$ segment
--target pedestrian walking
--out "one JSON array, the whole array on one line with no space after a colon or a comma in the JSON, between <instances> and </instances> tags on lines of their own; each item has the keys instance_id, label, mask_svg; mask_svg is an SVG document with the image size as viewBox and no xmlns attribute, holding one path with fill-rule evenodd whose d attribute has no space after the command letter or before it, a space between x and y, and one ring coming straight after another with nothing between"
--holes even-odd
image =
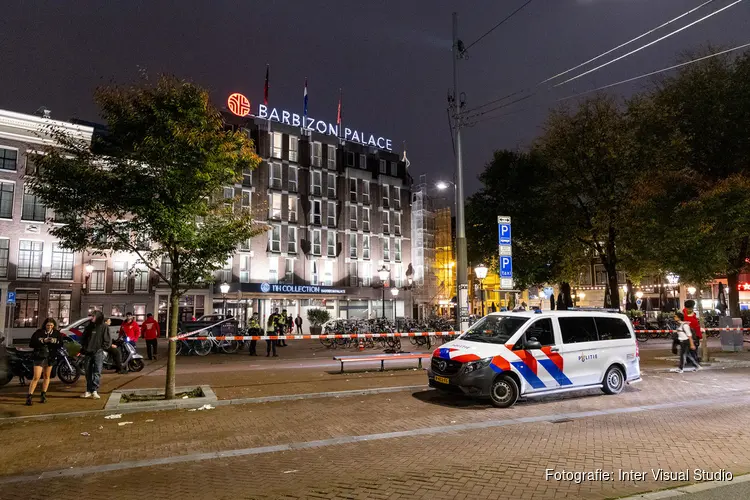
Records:
<instances>
[{"instance_id":1,"label":"pedestrian walking","mask_svg":"<svg viewBox=\"0 0 750 500\"><path fill-rule=\"evenodd\" d=\"M690 352L697 362L701 362L701 360L698 349L700 346L701 341L703 337L699 318L697 316L694 310L695 304L694 300L690 299L685 301L685 307L682 312L687 322L689 323L694 335L695 343L695 349Z\"/></svg>"},{"instance_id":2,"label":"pedestrian walking","mask_svg":"<svg viewBox=\"0 0 750 500\"><path fill-rule=\"evenodd\" d=\"M296 326L296 331L297 335L302 335L302 326L303 322L302 318L299 313L294 321L294 322Z\"/></svg>"},{"instance_id":3,"label":"pedestrian walking","mask_svg":"<svg viewBox=\"0 0 750 500\"><path fill-rule=\"evenodd\" d=\"M98 392L100 384L101 374L104 354L104 350L108 348L112 345L112 341L108 326L105 324L104 317L101 311L95 311L93 320L86 327L82 335L82 349L85 353L86 391L81 397L88 398L100 399Z\"/></svg>"},{"instance_id":4,"label":"pedestrian walking","mask_svg":"<svg viewBox=\"0 0 750 500\"><path fill-rule=\"evenodd\" d=\"M30 347L34 349L34 360L33 377L30 383L26 403L27 406L32 406L32 397L40 379L43 378L41 397L41 403L46 403L47 399L46 395L50 382L52 367L55 356L55 347L62 345L63 340L61 332L57 329L57 321L53 318L48 318L44 320L43 327L34 332L30 340Z\"/></svg>"},{"instance_id":5,"label":"pedestrian walking","mask_svg":"<svg viewBox=\"0 0 750 500\"><path fill-rule=\"evenodd\" d=\"M681 312L676 312L674 318L678 325L676 332L680 346L679 359L679 366L677 370L678 374L683 372L686 359L690 364L694 365L696 370L702 369L697 361L688 353L695 348L692 330L689 323L685 321L685 315Z\"/></svg>"},{"instance_id":6,"label":"pedestrian walking","mask_svg":"<svg viewBox=\"0 0 750 500\"><path fill-rule=\"evenodd\" d=\"M278 321L280 315L278 313L278 308L274 309L274 313L269 316L267 324L267 335L272 336L277 335ZM276 340L269 339L265 342L267 342L267 357L271 356L271 351L273 351L273 356L278 357L276 350Z\"/></svg>"},{"instance_id":7,"label":"pedestrian walking","mask_svg":"<svg viewBox=\"0 0 750 500\"><path fill-rule=\"evenodd\" d=\"M262 335L262 329L259 322L258 317L258 313L254 313L248 323L248 331L249 335L254 336L258 336ZM257 340L251 340L249 346L249 356L257 356Z\"/></svg>"},{"instance_id":8,"label":"pedestrian walking","mask_svg":"<svg viewBox=\"0 0 750 500\"><path fill-rule=\"evenodd\" d=\"M157 347L158 339L161 335L160 331L160 327L158 323L154 318L152 313L148 313L146 319L140 327L146 341L147 351L147 356L149 360L157 360Z\"/></svg>"}]
</instances>

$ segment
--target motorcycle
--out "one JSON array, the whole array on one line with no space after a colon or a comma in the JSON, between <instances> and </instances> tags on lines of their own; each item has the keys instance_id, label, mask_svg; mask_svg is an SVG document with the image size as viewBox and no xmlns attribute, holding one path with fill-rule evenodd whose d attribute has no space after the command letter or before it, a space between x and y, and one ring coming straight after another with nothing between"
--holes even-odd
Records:
<instances>
[{"instance_id":1,"label":"motorcycle","mask_svg":"<svg viewBox=\"0 0 750 500\"><path fill-rule=\"evenodd\" d=\"M130 342L122 339L118 339L114 343L120 351L123 366L127 368L129 372L139 372L144 368L145 364L142 355L138 354L134 345ZM105 369L117 369L117 365L106 350L104 354L103 367Z\"/></svg>"},{"instance_id":2,"label":"motorcycle","mask_svg":"<svg viewBox=\"0 0 750 500\"><path fill-rule=\"evenodd\" d=\"M34 359L34 350L29 348L9 347L7 351L9 359L9 369L7 374L4 378L0 379L0 386L4 385L10 382L14 376L18 378L21 385L25 385L27 381L33 379ZM54 349L54 358L52 366L51 378L57 377L68 386L76 383L80 376L75 360L69 356L67 351L64 346L57 346L50 349Z\"/></svg>"}]
</instances>

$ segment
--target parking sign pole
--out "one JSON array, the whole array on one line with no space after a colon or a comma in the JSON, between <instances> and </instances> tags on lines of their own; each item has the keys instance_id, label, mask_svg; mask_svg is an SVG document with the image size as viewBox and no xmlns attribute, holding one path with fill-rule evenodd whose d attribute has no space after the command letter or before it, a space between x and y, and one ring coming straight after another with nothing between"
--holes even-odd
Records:
<instances>
[{"instance_id":1,"label":"parking sign pole","mask_svg":"<svg viewBox=\"0 0 750 500\"><path fill-rule=\"evenodd\" d=\"M514 289L512 266L512 233L511 218L508 216L498 216L498 232L500 275L500 289L504 291L510 291Z\"/></svg>"}]
</instances>

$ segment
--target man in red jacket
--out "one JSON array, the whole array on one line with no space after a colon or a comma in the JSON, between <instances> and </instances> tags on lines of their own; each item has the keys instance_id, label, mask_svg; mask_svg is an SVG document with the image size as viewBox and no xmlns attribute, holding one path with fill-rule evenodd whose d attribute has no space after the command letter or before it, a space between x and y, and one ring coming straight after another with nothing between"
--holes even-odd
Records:
<instances>
[{"instance_id":1,"label":"man in red jacket","mask_svg":"<svg viewBox=\"0 0 750 500\"><path fill-rule=\"evenodd\" d=\"M148 360L157 360L157 340L160 335L160 327L158 322L153 317L153 313L147 313L147 319L141 324L141 330L146 341Z\"/></svg>"},{"instance_id":2,"label":"man in red jacket","mask_svg":"<svg viewBox=\"0 0 750 500\"><path fill-rule=\"evenodd\" d=\"M702 339L702 333L699 319L694 311L695 304L695 300L685 300L685 307L682 311L686 322L688 322L695 338L694 340L695 346L695 350L690 352L699 363L700 359L698 353L698 348Z\"/></svg>"},{"instance_id":3,"label":"man in red jacket","mask_svg":"<svg viewBox=\"0 0 750 500\"><path fill-rule=\"evenodd\" d=\"M140 328L131 312L126 312L126 318L121 327L119 331L119 337L127 337L128 340L134 344L135 344L140 337L141 333Z\"/></svg>"}]
</instances>

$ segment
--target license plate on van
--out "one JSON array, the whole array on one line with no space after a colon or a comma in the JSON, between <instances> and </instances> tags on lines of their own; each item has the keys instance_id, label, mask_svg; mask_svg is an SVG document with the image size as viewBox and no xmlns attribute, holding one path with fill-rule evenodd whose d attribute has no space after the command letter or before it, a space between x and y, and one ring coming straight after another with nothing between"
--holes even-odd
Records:
<instances>
[{"instance_id":1,"label":"license plate on van","mask_svg":"<svg viewBox=\"0 0 750 500\"><path fill-rule=\"evenodd\" d=\"M434 378L436 382L442 383L445 384L450 384L450 380L446 377L436 376Z\"/></svg>"}]
</instances>

